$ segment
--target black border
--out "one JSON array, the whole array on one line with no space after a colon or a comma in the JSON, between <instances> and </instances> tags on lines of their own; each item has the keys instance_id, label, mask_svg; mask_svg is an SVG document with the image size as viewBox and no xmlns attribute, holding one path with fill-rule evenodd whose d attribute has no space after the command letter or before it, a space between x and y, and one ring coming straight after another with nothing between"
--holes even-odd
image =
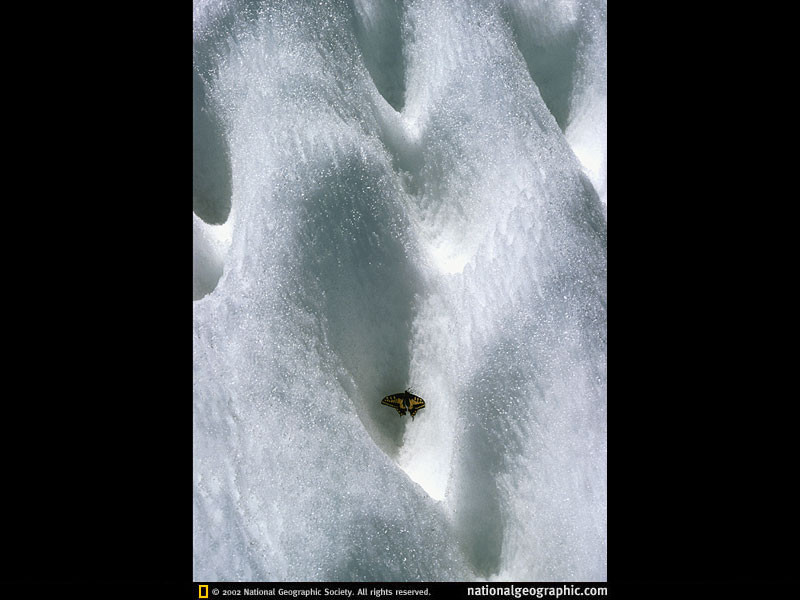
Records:
<instances>
[{"instance_id":1,"label":"black border","mask_svg":"<svg viewBox=\"0 0 800 600\"><path fill-rule=\"evenodd\" d=\"M17 90L26 102L20 166L11 175L23 184L22 193L11 195L19 209L15 211L8 293L13 296L6 336L15 358L7 363L7 379L15 384L6 397L4 445L8 525L4 539L9 560L0 578L3 585L81 588L82 583L105 588L189 583L192 577L191 430L191 378L188 184L191 125L188 109L191 18L187 4L153 7L105 6L101 8L47 7L47 15L19 16L21 22L36 23L36 33L16 42L20 56L35 51L39 59L25 64L25 80L17 80Z\"/></svg>"}]
</instances>

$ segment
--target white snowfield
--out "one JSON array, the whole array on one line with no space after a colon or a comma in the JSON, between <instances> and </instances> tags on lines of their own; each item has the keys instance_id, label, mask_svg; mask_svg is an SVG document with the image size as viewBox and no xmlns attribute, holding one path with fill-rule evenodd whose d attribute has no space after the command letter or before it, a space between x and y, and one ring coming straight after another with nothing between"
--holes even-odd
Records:
<instances>
[{"instance_id":1,"label":"white snowfield","mask_svg":"<svg viewBox=\"0 0 800 600\"><path fill-rule=\"evenodd\" d=\"M606 2L551 0L335 0L252 2L225 0L194 3L194 579L217 581L601 581L607 579L606 174ZM380 403L381 397L410 388L428 404L413 420Z\"/></svg>"}]
</instances>

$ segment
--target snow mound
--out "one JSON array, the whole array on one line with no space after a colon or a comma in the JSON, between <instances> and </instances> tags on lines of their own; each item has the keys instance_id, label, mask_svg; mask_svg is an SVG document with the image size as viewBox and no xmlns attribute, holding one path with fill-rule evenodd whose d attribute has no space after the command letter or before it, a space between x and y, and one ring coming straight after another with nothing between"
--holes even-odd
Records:
<instances>
[{"instance_id":1,"label":"snow mound","mask_svg":"<svg viewBox=\"0 0 800 600\"><path fill-rule=\"evenodd\" d=\"M312 2L196 2L194 8L194 580L412 581L423 580L590 581L606 579L606 93L605 2L323 0ZM410 387L428 403L413 421L380 404L381 397Z\"/></svg>"}]
</instances>

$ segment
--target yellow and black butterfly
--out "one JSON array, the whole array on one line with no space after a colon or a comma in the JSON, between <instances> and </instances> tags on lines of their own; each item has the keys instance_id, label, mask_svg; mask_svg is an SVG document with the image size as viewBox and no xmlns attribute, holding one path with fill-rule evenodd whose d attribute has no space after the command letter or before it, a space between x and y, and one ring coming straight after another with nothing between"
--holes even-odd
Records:
<instances>
[{"instance_id":1,"label":"yellow and black butterfly","mask_svg":"<svg viewBox=\"0 0 800 600\"><path fill-rule=\"evenodd\" d=\"M405 392L397 394L389 395L383 398L381 402L382 404L396 409L401 416L405 415L407 409L413 420L416 413L420 410L425 407L425 402L422 398L415 395L406 390Z\"/></svg>"}]
</instances>

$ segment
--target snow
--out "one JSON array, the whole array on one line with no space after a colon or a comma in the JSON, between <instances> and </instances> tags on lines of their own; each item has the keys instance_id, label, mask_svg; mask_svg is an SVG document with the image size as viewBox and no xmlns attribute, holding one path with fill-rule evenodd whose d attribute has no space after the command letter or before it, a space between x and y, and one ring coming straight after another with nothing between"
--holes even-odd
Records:
<instances>
[{"instance_id":1,"label":"snow","mask_svg":"<svg viewBox=\"0 0 800 600\"><path fill-rule=\"evenodd\" d=\"M606 580L606 8L604 2L323 0L311 2L194 2L194 288L193 292L194 578L199 581L587 581ZM382 396L410 388L428 403L413 421L380 404Z\"/></svg>"}]
</instances>

